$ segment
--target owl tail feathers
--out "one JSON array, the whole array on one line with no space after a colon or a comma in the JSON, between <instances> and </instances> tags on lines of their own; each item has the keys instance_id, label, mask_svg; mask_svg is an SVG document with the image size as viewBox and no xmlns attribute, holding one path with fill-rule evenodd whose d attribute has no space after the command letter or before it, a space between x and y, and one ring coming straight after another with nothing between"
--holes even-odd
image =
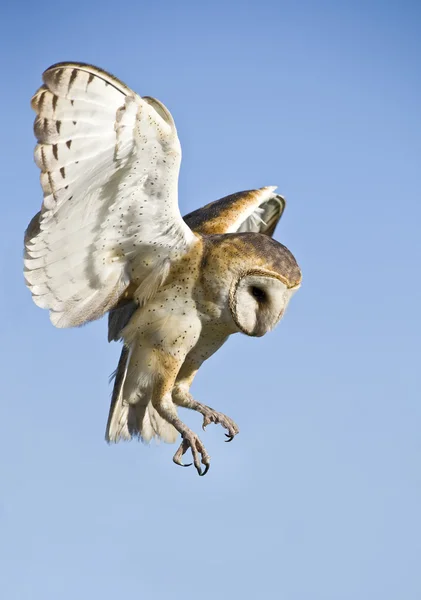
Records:
<instances>
[{"instance_id":1,"label":"owl tail feathers","mask_svg":"<svg viewBox=\"0 0 421 600\"><path fill-rule=\"evenodd\" d=\"M116 443L122 440L130 440L137 437L148 443L153 438L157 438L169 443L175 443L178 433L173 426L161 417L152 405L148 398L139 397L139 401L135 404L129 404L123 397L123 388L130 359L130 349L124 345L115 374L115 379L105 437L107 443Z\"/></svg>"}]
</instances>

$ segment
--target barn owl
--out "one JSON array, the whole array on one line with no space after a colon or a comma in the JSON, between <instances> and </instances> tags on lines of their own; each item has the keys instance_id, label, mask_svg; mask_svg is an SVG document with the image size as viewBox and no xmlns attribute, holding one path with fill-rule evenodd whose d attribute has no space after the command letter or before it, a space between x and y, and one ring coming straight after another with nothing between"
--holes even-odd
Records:
<instances>
[{"instance_id":1,"label":"barn owl","mask_svg":"<svg viewBox=\"0 0 421 600\"><path fill-rule=\"evenodd\" d=\"M182 457L190 449L194 466L201 476L209 470L210 458L200 438L178 417L178 406L193 409L203 415L203 429L210 423L221 424L230 442L239 430L232 419L196 401L188 391L201 364L237 331L250 336L262 336L280 322L289 301L302 282L300 268L289 250L271 237L286 203L273 186L235 194L210 204L182 218L179 210L177 190L181 151L174 120L165 105L151 97L141 97L116 78L101 69L83 63L59 63L43 72L43 84L31 100L36 116L34 128L37 141L35 160L40 169L44 196L41 210L31 221L25 234L25 280L37 305L50 311L51 323L60 328L80 326L109 313L109 340L123 340L123 347L116 373L105 439L111 443L138 437L145 441L155 438L174 443L179 433L182 441L172 460L183 466Z\"/></svg>"}]
</instances>

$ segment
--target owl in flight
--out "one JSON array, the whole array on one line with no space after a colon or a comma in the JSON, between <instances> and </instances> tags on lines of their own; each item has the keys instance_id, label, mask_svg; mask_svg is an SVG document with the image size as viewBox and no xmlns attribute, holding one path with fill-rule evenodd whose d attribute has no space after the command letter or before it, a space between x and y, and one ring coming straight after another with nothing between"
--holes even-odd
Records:
<instances>
[{"instance_id":1,"label":"owl in flight","mask_svg":"<svg viewBox=\"0 0 421 600\"><path fill-rule=\"evenodd\" d=\"M181 444L174 456L174 462L184 466L181 459L189 448L198 474L205 475L211 462L201 439L179 419L177 407L185 407L203 414L203 428L211 422L226 428L228 442L239 432L233 420L194 399L188 390L199 368L233 333L241 332L249 336L262 336L280 322L290 298L300 285L301 272L291 251L271 237L286 205L273 187L233 194L182 217L178 205L178 178L181 156L180 144L172 116L162 103L151 97L141 97L109 73L87 64L59 63L44 71L42 85L31 101L36 114L34 129L38 141L34 158L40 169L44 197L41 211L31 220L25 235L25 279L37 306L49 309L52 323L59 328L79 326L109 313L109 340L123 340L123 347L116 373L105 439L111 443L138 437L147 442L154 437L173 443L181 433Z\"/></svg>"}]
</instances>

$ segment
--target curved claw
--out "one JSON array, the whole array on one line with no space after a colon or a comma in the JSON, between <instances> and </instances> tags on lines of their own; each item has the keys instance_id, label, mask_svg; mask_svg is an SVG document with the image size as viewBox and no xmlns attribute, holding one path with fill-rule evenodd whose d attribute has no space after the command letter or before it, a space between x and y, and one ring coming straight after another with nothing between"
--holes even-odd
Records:
<instances>
[{"instance_id":1,"label":"curved claw","mask_svg":"<svg viewBox=\"0 0 421 600\"><path fill-rule=\"evenodd\" d=\"M203 419L202 428L202 429L204 432L206 428L212 421L212 419L205 415Z\"/></svg>"},{"instance_id":2,"label":"curved claw","mask_svg":"<svg viewBox=\"0 0 421 600\"><path fill-rule=\"evenodd\" d=\"M207 464L206 463L205 468L203 472L199 472L199 475L202 476L206 475L209 470L210 466L211 465Z\"/></svg>"},{"instance_id":3,"label":"curved claw","mask_svg":"<svg viewBox=\"0 0 421 600\"><path fill-rule=\"evenodd\" d=\"M230 442L234 439L234 435L229 434L225 434L225 435L228 439L225 440L226 443Z\"/></svg>"},{"instance_id":4,"label":"curved claw","mask_svg":"<svg viewBox=\"0 0 421 600\"><path fill-rule=\"evenodd\" d=\"M173 462L179 466L184 467L188 467L192 466L193 463L184 464L181 460L174 457L173 460Z\"/></svg>"},{"instance_id":5,"label":"curved claw","mask_svg":"<svg viewBox=\"0 0 421 600\"><path fill-rule=\"evenodd\" d=\"M198 455L197 449L192 446L191 449L193 455L193 459L194 465L200 477L201 476L203 475L201 467L199 453Z\"/></svg>"}]
</instances>

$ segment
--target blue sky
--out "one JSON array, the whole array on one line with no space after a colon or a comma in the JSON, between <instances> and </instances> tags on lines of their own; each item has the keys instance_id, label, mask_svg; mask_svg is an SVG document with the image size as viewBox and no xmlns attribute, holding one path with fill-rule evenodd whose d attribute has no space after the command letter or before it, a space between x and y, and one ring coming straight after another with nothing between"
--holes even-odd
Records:
<instances>
[{"instance_id":1,"label":"blue sky","mask_svg":"<svg viewBox=\"0 0 421 600\"><path fill-rule=\"evenodd\" d=\"M280 2L187 2L61 3L46 1L42 3L14 3L3 9L0 40L3 86L1 96L3 213L1 243L3 339L0 417L1 483L0 506L0 596L12 600L137 597L182 599L279 598L290 600L420 600L421 502L420 308L421 134L420 100L421 6L409 1ZM223 429L211 426L201 436L213 460L209 475L200 479L192 469L179 469L170 461L175 448L165 445L147 447L137 443L108 447L103 440L111 389L107 378L116 366L120 347L106 344L106 320L75 330L56 330L32 301L22 279L22 236L29 219L40 208L41 192L32 155L34 142L29 101L45 68L63 59L90 62L114 73L139 93L158 97L169 107L177 123L183 151L179 201L183 213L237 190L277 184L289 203L276 237L293 251L303 270L303 287L294 297L285 320L274 332L259 340L237 335L204 365L193 387L194 396L235 418L242 431L232 444L223 444ZM201 419L184 412L186 422L200 432Z\"/></svg>"}]
</instances>

